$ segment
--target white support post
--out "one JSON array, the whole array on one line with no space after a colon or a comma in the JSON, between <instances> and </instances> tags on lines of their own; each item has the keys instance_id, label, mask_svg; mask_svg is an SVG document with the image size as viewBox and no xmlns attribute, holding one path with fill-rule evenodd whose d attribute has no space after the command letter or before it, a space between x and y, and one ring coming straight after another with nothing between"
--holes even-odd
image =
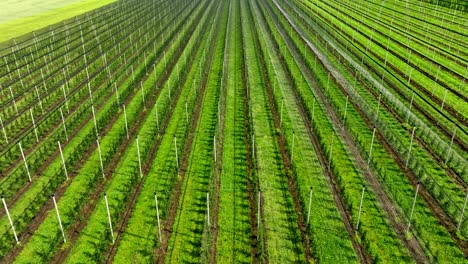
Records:
<instances>
[{"instance_id":1,"label":"white support post","mask_svg":"<svg viewBox=\"0 0 468 264\"><path fill-rule=\"evenodd\" d=\"M206 197L207 201L207 219L208 227L212 226L211 225L210 218L210 203L209 196L209 192L207 192L207 199Z\"/></svg>"},{"instance_id":2,"label":"white support post","mask_svg":"<svg viewBox=\"0 0 468 264\"><path fill-rule=\"evenodd\" d=\"M29 169L26 158L25 157L22 147L21 142L18 143L20 150L21 154L23 159L26 170L28 175L29 181L30 182L32 181Z\"/></svg>"},{"instance_id":3,"label":"white support post","mask_svg":"<svg viewBox=\"0 0 468 264\"><path fill-rule=\"evenodd\" d=\"M123 104L124 117L125 125L127 139L129 139L129 135L128 126L127 120L126 109L125 104Z\"/></svg>"},{"instance_id":4,"label":"white support post","mask_svg":"<svg viewBox=\"0 0 468 264\"><path fill-rule=\"evenodd\" d=\"M100 161L100 165L103 179L105 180L106 179L104 171L103 162L101 149L99 141L99 139L96 139L97 146L98 148L98 152Z\"/></svg>"},{"instance_id":5,"label":"white support post","mask_svg":"<svg viewBox=\"0 0 468 264\"><path fill-rule=\"evenodd\" d=\"M9 212L6 202L4 197L2 195L1 199L4 206L4 208L12 230L17 244L19 244L19 242L15 228Z\"/></svg>"},{"instance_id":6,"label":"white support post","mask_svg":"<svg viewBox=\"0 0 468 264\"><path fill-rule=\"evenodd\" d=\"M67 141L69 141L68 135L67 131L64 117L62 109L63 108L59 108L59 109L61 116L63 128L66 138Z\"/></svg>"},{"instance_id":7,"label":"white support post","mask_svg":"<svg viewBox=\"0 0 468 264\"><path fill-rule=\"evenodd\" d=\"M67 108L67 112L69 113L70 112L69 110L69 106L67 98L65 89L65 85L60 86L62 87L63 94L64 96L65 104Z\"/></svg>"},{"instance_id":8,"label":"white support post","mask_svg":"<svg viewBox=\"0 0 468 264\"><path fill-rule=\"evenodd\" d=\"M174 140L175 152L175 156L177 168L178 171L179 169L179 163L178 156L177 143L177 139L175 134L174 136Z\"/></svg>"},{"instance_id":9,"label":"white support post","mask_svg":"<svg viewBox=\"0 0 468 264\"><path fill-rule=\"evenodd\" d=\"M144 109L146 110L145 98L144 94L144 90L143 81L140 81L141 90L142 96L142 101Z\"/></svg>"},{"instance_id":10,"label":"white support post","mask_svg":"<svg viewBox=\"0 0 468 264\"><path fill-rule=\"evenodd\" d=\"M142 166L141 161L140 150L138 136L136 138L137 153L139 165L140 178L143 178Z\"/></svg>"},{"instance_id":11,"label":"white support post","mask_svg":"<svg viewBox=\"0 0 468 264\"><path fill-rule=\"evenodd\" d=\"M118 90L116 82L114 82L115 92L117 103L120 107L120 102Z\"/></svg>"},{"instance_id":12,"label":"white support post","mask_svg":"<svg viewBox=\"0 0 468 264\"><path fill-rule=\"evenodd\" d=\"M381 103L381 99L382 95L380 92L378 100L378 104L375 117L375 122L377 122L379 115L380 107Z\"/></svg>"},{"instance_id":13,"label":"white support post","mask_svg":"<svg viewBox=\"0 0 468 264\"><path fill-rule=\"evenodd\" d=\"M59 212L55 197L55 195L52 195L52 197L56 213L60 229L61 229L62 235L64 242L66 242L66 239L62 223Z\"/></svg>"},{"instance_id":14,"label":"white support post","mask_svg":"<svg viewBox=\"0 0 468 264\"><path fill-rule=\"evenodd\" d=\"M30 114L32 121L33 126L36 139L37 142L39 142L38 134L37 129L34 118L32 108L30 108Z\"/></svg>"},{"instance_id":15,"label":"white support post","mask_svg":"<svg viewBox=\"0 0 468 264\"><path fill-rule=\"evenodd\" d=\"M368 157L368 161L367 162L369 166L371 158L371 157L373 149L373 145L375 137L376 128L374 126L372 137L370 148Z\"/></svg>"},{"instance_id":16,"label":"white support post","mask_svg":"<svg viewBox=\"0 0 468 264\"><path fill-rule=\"evenodd\" d=\"M456 134L456 128L455 128L453 133L449 147L449 151L448 149L444 164L447 165L452 149L452 145Z\"/></svg>"},{"instance_id":17,"label":"white support post","mask_svg":"<svg viewBox=\"0 0 468 264\"><path fill-rule=\"evenodd\" d=\"M358 215L356 227L356 233L359 227L360 222L360 218L361 214L363 201L365 189L365 186L363 186L362 190L360 203Z\"/></svg>"},{"instance_id":18,"label":"white support post","mask_svg":"<svg viewBox=\"0 0 468 264\"><path fill-rule=\"evenodd\" d=\"M99 138L99 135L97 126L97 122L96 118L95 113L94 105L91 105L91 106L93 117L95 128L96 138Z\"/></svg>"},{"instance_id":19,"label":"white support post","mask_svg":"<svg viewBox=\"0 0 468 264\"><path fill-rule=\"evenodd\" d=\"M412 106L414 98L414 93L413 91L412 96L410 102L409 108L407 114L406 123L410 122L409 121L409 118L411 111Z\"/></svg>"},{"instance_id":20,"label":"white support post","mask_svg":"<svg viewBox=\"0 0 468 264\"><path fill-rule=\"evenodd\" d=\"M36 84L34 87L35 88L36 96L37 96L40 108L41 108L42 114L44 114L44 111L42 101L40 97L40 95Z\"/></svg>"},{"instance_id":21,"label":"white support post","mask_svg":"<svg viewBox=\"0 0 468 264\"><path fill-rule=\"evenodd\" d=\"M416 126L415 126L412 131L412 134L410 143L407 157L405 165L405 167L408 167L410 156L412 147L413 139L414 141L414 136L416 128Z\"/></svg>"},{"instance_id":22,"label":"white support post","mask_svg":"<svg viewBox=\"0 0 468 264\"><path fill-rule=\"evenodd\" d=\"M64 157L63 154L63 153L60 142L61 141L57 141L61 157L62 163L64 170L67 181L69 179L67 170Z\"/></svg>"},{"instance_id":23,"label":"white support post","mask_svg":"<svg viewBox=\"0 0 468 264\"><path fill-rule=\"evenodd\" d=\"M159 240L161 244L162 242L162 236L161 231L160 220L158 204L157 194L155 191L154 193L156 208L156 212L158 228Z\"/></svg>"},{"instance_id":24,"label":"white support post","mask_svg":"<svg viewBox=\"0 0 468 264\"><path fill-rule=\"evenodd\" d=\"M9 142L5 128L1 117L0 118L0 124L2 128L3 134L7 144L9 143Z\"/></svg>"},{"instance_id":25,"label":"white support post","mask_svg":"<svg viewBox=\"0 0 468 264\"><path fill-rule=\"evenodd\" d=\"M89 79L88 80L87 84L89 96L91 103L92 104L94 104L93 98L92 94L91 87Z\"/></svg>"},{"instance_id":26,"label":"white support post","mask_svg":"<svg viewBox=\"0 0 468 264\"><path fill-rule=\"evenodd\" d=\"M327 76L327 90L326 91L328 95L329 93L329 89L330 77L330 73L328 73Z\"/></svg>"},{"instance_id":27,"label":"white support post","mask_svg":"<svg viewBox=\"0 0 468 264\"><path fill-rule=\"evenodd\" d=\"M308 210L307 221L307 225L309 225L310 221L311 208L312 204L313 189L314 188L310 187L309 203Z\"/></svg>"},{"instance_id":28,"label":"white support post","mask_svg":"<svg viewBox=\"0 0 468 264\"><path fill-rule=\"evenodd\" d=\"M47 94L48 91L44 76L42 68L40 70L43 83L44 88Z\"/></svg>"},{"instance_id":29,"label":"white support post","mask_svg":"<svg viewBox=\"0 0 468 264\"><path fill-rule=\"evenodd\" d=\"M108 201L106 193L104 193L104 195L106 207L108 219L109 224L110 228L110 229L112 240L113 245L115 242L114 234L113 233L112 221L111 219L110 212L109 208Z\"/></svg>"},{"instance_id":30,"label":"white support post","mask_svg":"<svg viewBox=\"0 0 468 264\"><path fill-rule=\"evenodd\" d=\"M410 229L411 225L411 223L414 211L416 201L420 185L420 184L418 181L416 188L416 190L412 205L412 209L411 210L409 219L407 228L406 233L408 233Z\"/></svg>"},{"instance_id":31,"label":"white support post","mask_svg":"<svg viewBox=\"0 0 468 264\"><path fill-rule=\"evenodd\" d=\"M464 204L460 215L458 224L457 225L457 231L459 231L463 220L464 214L468 200L468 193L467 191L465 198Z\"/></svg>"},{"instance_id":32,"label":"white support post","mask_svg":"<svg viewBox=\"0 0 468 264\"><path fill-rule=\"evenodd\" d=\"M444 106L447 94L448 89L446 87L444 94L443 100L441 104L441 111L443 111Z\"/></svg>"},{"instance_id":33,"label":"white support post","mask_svg":"<svg viewBox=\"0 0 468 264\"><path fill-rule=\"evenodd\" d=\"M9 86L9 89L13 103L16 113L18 114L18 110L16 102L11 86Z\"/></svg>"}]
</instances>

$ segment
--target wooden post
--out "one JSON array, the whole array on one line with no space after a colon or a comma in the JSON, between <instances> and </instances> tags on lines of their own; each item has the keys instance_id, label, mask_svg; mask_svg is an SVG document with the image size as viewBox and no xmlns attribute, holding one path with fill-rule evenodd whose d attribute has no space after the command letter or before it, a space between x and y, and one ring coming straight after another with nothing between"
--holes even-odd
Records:
<instances>
[{"instance_id":1,"label":"wooden post","mask_svg":"<svg viewBox=\"0 0 468 264\"><path fill-rule=\"evenodd\" d=\"M464 204L460 215L458 224L457 225L457 230L458 232L460 228L463 220L464 214L468 200L468 193L467 191L465 198Z\"/></svg>"},{"instance_id":2,"label":"wooden post","mask_svg":"<svg viewBox=\"0 0 468 264\"><path fill-rule=\"evenodd\" d=\"M139 165L140 177L143 178L142 166L141 161L140 151L139 144L138 136L137 135L136 140L137 152Z\"/></svg>"},{"instance_id":3,"label":"wooden post","mask_svg":"<svg viewBox=\"0 0 468 264\"><path fill-rule=\"evenodd\" d=\"M18 143L20 150L21 154L23 159L26 170L28 175L29 181L30 182L32 181L29 169L26 158L25 157L21 144L21 142Z\"/></svg>"},{"instance_id":4,"label":"wooden post","mask_svg":"<svg viewBox=\"0 0 468 264\"><path fill-rule=\"evenodd\" d=\"M32 108L30 108L30 113L31 117L34 130L35 134L35 135L37 142L39 142L37 129L34 118Z\"/></svg>"},{"instance_id":5,"label":"wooden post","mask_svg":"<svg viewBox=\"0 0 468 264\"><path fill-rule=\"evenodd\" d=\"M129 139L129 135L128 126L127 120L126 109L125 104L123 104L124 118L125 123L125 127L126 131L127 139Z\"/></svg>"},{"instance_id":6,"label":"wooden post","mask_svg":"<svg viewBox=\"0 0 468 264\"><path fill-rule=\"evenodd\" d=\"M62 224L62 223L59 212L56 201L55 196L56 195L52 195L52 197L56 213L57 216L60 229L61 229L62 235L64 242L66 242L66 239L64 231Z\"/></svg>"},{"instance_id":7,"label":"wooden post","mask_svg":"<svg viewBox=\"0 0 468 264\"><path fill-rule=\"evenodd\" d=\"M108 202L108 201L106 193L104 193L104 195L106 207L108 219L109 224L110 228L110 229L112 240L113 245L115 242L114 234L113 233L112 222L111 218L110 213Z\"/></svg>"},{"instance_id":8,"label":"wooden post","mask_svg":"<svg viewBox=\"0 0 468 264\"><path fill-rule=\"evenodd\" d=\"M9 143L6 131L1 117L0 118L0 124L2 128L3 134L7 144Z\"/></svg>"},{"instance_id":9,"label":"wooden post","mask_svg":"<svg viewBox=\"0 0 468 264\"><path fill-rule=\"evenodd\" d=\"M367 162L369 166L371 158L373 147L373 145L375 137L376 128L374 126L372 137L371 144L368 157L368 161Z\"/></svg>"},{"instance_id":10,"label":"wooden post","mask_svg":"<svg viewBox=\"0 0 468 264\"><path fill-rule=\"evenodd\" d=\"M60 142L58 141L57 141L61 157L62 163L64 170L67 181L69 177L68 176L67 168L66 167L65 160L63 154L63 153Z\"/></svg>"},{"instance_id":11,"label":"wooden post","mask_svg":"<svg viewBox=\"0 0 468 264\"><path fill-rule=\"evenodd\" d=\"M407 157L405 165L405 167L408 167L411 151L412 145L414 138L414 137L416 126L415 126L412 131L412 135L410 143Z\"/></svg>"},{"instance_id":12,"label":"wooden post","mask_svg":"<svg viewBox=\"0 0 468 264\"><path fill-rule=\"evenodd\" d=\"M209 192L207 192L207 199L206 197L207 201L207 219L208 227L212 226L211 225L210 220L210 207L209 196Z\"/></svg>"},{"instance_id":13,"label":"wooden post","mask_svg":"<svg viewBox=\"0 0 468 264\"><path fill-rule=\"evenodd\" d=\"M158 193L154 192L155 201L156 205L156 212L158 228L159 239L160 243L162 243L162 239L160 223L159 211L158 204L157 194Z\"/></svg>"},{"instance_id":14,"label":"wooden post","mask_svg":"<svg viewBox=\"0 0 468 264\"><path fill-rule=\"evenodd\" d=\"M310 222L310 217L311 209L312 201L313 189L314 188L310 187L309 203L308 209L307 224L308 226Z\"/></svg>"},{"instance_id":15,"label":"wooden post","mask_svg":"<svg viewBox=\"0 0 468 264\"><path fill-rule=\"evenodd\" d=\"M179 168L178 154L177 147L177 142L176 135L174 135L174 139L175 151L175 160L176 158L177 171Z\"/></svg>"},{"instance_id":16,"label":"wooden post","mask_svg":"<svg viewBox=\"0 0 468 264\"><path fill-rule=\"evenodd\" d=\"M103 161L102 156L101 149L99 141L99 139L96 139L97 146L98 148L98 152L100 161L100 165L102 173L103 178L104 180L106 179L105 176L104 172Z\"/></svg>"},{"instance_id":17,"label":"wooden post","mask_svg":"<svg viewBox=\"0 0 468 264\"><path fill-rule=\"evenodd\" d=\"M365 190L365 186L363 186L362 190L360 203L358 215L356 227L356 233L359 227L360 219L362 208L364 194Z\"/></svg>"},{"instance_id":18,"label":"wooden post","mask_svg":"<svg viewBox=\"0 0 468 264\"><path fill-rule=\"evenodd\" d=\"M67 131L64 117L63 112L61 106L59 109L61 116L63 128L66 138L67 141L69 141L68 135Z\"/></svg>"},{"instance_id":19,"label":"wooden post","mask_svg":"<svg viewBox=\"0 0 468 264\"><path fill-rule=\"evenodd\" d=\"M15 228L13 222L9 213L9 211L5 200L3 196L1 198L2 200L3 206L4 204L4 208L6 212L10 225L13 232L14 236L15 239L17 244L19 244L19 242Z\"/></svg>"},{"instance_id":20,"label":"wooden post","mask_svg":"<svg viewBox=\"0 0 468 264\"><path fill-rule=\"evenodd\" d=\"M416 201L420 185L420 184L418 181L416 188L416 190L414 198L412 205L412 208L410 213L410 217L408 223L407 229L406 232L408 233L410 229L411 225L411 223L414 211Z\"/></svg>"},{"instance_id":21,"label":"wooden post","mask_svg":"<svg viewBox=\"0 0 468 264\"><path fill-rule=\"evenodd\" d=\"M452 136L451 141L449 147L449 151L448 149L444 164L447 165L452 149L452 145L454 140L454 138L456 134L456 129L455 127L454 132Z\"/></svg>"}]
</instances>

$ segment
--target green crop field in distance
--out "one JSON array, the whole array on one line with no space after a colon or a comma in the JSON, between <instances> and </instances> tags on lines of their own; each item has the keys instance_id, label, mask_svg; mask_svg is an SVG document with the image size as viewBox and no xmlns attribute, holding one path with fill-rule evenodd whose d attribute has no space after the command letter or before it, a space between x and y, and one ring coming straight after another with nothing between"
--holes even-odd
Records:
<instances>
[{"instance_id":1,"label":"green crop field in distance","mask_svg":"<svg viewBox=\"0 0 468 264\"><path fill-rule=\"evenodd\" d=\"M47 26L73 17L113 2L116 0L48 0L44 1L38 0L28 0L19 2L11 0L5 0L0 5L0 47L5 46L5 42L13 38L16 38L32 31L40 29Z\"/></svg>"}]
</instances>

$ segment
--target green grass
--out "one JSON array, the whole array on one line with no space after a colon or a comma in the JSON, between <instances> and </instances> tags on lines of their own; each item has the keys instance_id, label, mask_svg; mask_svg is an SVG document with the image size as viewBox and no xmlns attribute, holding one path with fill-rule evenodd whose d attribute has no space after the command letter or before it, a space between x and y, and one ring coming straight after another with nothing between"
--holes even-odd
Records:
<instances>
[{"instance_id":1,"label":"green grass","mask_svg":"<svg viewBox=\"0 0 468 264\"><path fill-rule=\"evenodd\" d=\"M9 40L31 32L84 13L116 1L117 0L54 0L46 1L36 0L18 1L14 2L10 0L10 1L1 5L0 19L0 43Z\"/></svg>"},{"instance_id":2,"label":"green grass","mask_svg":"<svg viewBox=\"0 0 468 264\"><path fill-rule=\"evenodd\" d=\"M283 124L283 132L288 144L288 151L291 156L299 195L302 206L303 215L307 217L307 208L309 201L310 187L313 187L314 192L311 210L312 215L309 230L313 235L312 253L323 263L353 263L357 261L350 239L345 229L328 184L318 160L317 156L308 135L307 129L299 110L299 106L295 101L293 92L294 84L287 81L289 77L287 71L281 67L281 53L276 49L274 36L278 42L278 32L272 29L273 34L260 34L264 36L273 36L270 38L266 38L262 45L264 51L271 62L268 68L270 77L275 88L273 92L275 98L277 109L281 109L281 100L284 99ZM288 52L286 64L292 66L289 70L296 79L301 79L297 82L305 83L299 69L292 61L292 57ZM293 134L294 132L294 152L292 154ZM266 16L269 23L272 16ZM316 99L308 98L311 103ZM284 45L283 41L278 44ZM322 225L326 221L326 226Z\"/></svg>"},{"instance_id":3,"label":"green grass","mask_svg":"<svg viewBox=\"0 0 468 264\"><path fill-rule=\"evenodd\" d=\"M256 47L254 26L253 13L247 14L251 11L243 7L242 12L243 17L244 45L246 55L247 71L252 114L253 130L254 130L257 168L257 175L261 192L261 223L260 227L261 239L266 243L266 250L262 253L271 263L301 262L305 261L304 249L302 245L300 232L297 225L297 216L294 210L293 200L288 190L288 185L285 171L280 154L271 112L268 103L266 87L263 81L259 55Z\"/></svg>"},{"instance_id":4,"label":"green grass","mask_svg":"<svg viewBox=\"0 0 468 264\"><path fill-rule=\"evenodd\" d=\"M232 7L229 36L227 75L226 104L226 109L224 127L224 135L222 165L222 172L220 180L219 199L218 235L216 248L217 252L216 259L218 263L252 263L250 238L252 234L249 219L249 203L247 195L247 164L244 162L247 158L246 141L244 133L244 122L247 117L244 116L243 91L246 87L242 81L242 73L243 61L242 42L240 18L240 2L230 4Z\"/></svg>"}]
</instances>

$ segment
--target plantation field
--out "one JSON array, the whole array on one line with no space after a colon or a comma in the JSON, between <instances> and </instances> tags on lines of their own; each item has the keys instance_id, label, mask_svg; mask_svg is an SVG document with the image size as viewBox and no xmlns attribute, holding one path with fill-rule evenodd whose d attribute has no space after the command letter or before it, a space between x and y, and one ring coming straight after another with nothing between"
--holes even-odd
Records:
<instances>
[{"instance_id":1,"label":"plantation field","mask_svg":"<svg viewBox=\"0 0 468 264\"><path fill-rule=\"evenodd\" d=\"M468 89L468 15L461 1L339 0L169 0L84 1L66 0L14 2L3 1L0 43L0 229L0 263L468 263Z\"/></svg>"},{"instance_id":2,"label":"plantation field","mask_svg":"<svg viewBox=\"0 0 468 264\"><path fill-rule=\"evenodd\" d=\"M5 0L0 3L0 47L4 48L8 45L4 43L13 38L19 38L23 35L62 21L82 14L110 3L114 2L115 0L51 0L44 1L36 0L17 1L9 0Z\"/></svg>"}]
</instances>

